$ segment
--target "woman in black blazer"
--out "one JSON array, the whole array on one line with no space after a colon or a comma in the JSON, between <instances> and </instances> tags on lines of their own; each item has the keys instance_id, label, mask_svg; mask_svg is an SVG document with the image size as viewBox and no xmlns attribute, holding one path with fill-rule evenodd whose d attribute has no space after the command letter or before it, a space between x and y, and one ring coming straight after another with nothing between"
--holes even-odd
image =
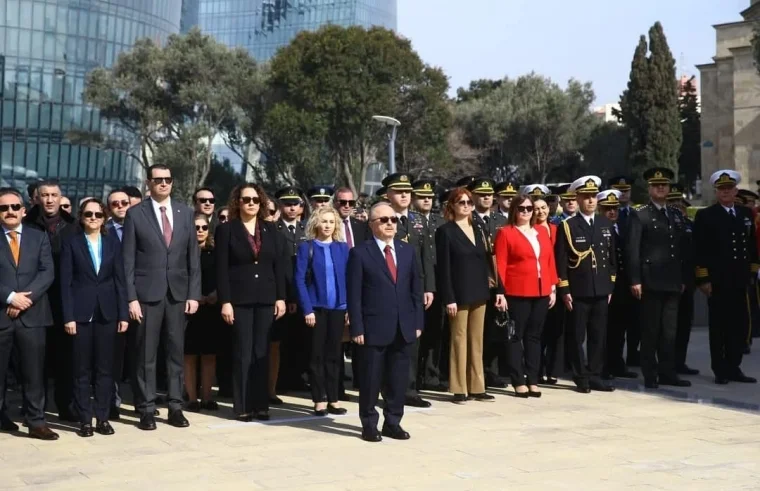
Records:
<instances>
[{"instance_id":1,"label":"woman in black blazer","mask_svg":"<svg viewBox=\"0 0 760 491\"><path fill-rule=\"evenodd\" d=\"M255 184L247 183L238 186L233 190L229 205L230 220L216 228L215 239L218 302L222 305L221 315L224 321L233 326L233 392L234 410L240 420L249 421L253 419L269 420L268 373L268 361L270 333L273 321L286 313L286 273L291 264L284 236L278 232L274 224L266 221L268 199L263 189Z\"/></svg>"},{"instance_id":2,"label":"woman in black blazer","mask_svg":"<svg viewBox=\"0 0 760 491\"><path fill-rule=\"evenodd\" d=\"M65 332L73 337L74 402L80 417L79 437L92 437L95 431L103 435L112 435L114 431L108 420L114 390L113 369L114 363L113 358L117 332L126 332L128 325L128 310L124 268L120 242L116 234L109 234L105 226L105 206L98 199L87 199L81 205L79 211L80 231L71 235L62 243L60 269L62 308ZM97 422L94 432L92 427L93 406L90 400L91 384L95 387L94 396L95 401L94 414Z\"/></svg>"},{"instance_id":3,"label":"woman in black blazer","mask_svg":"<svg viewBox=\"0 0 760 491\"><path fill-rule=\"evenodd\" d=\"M490 298L489 276L494 277L497 283L496 308L503 310L506 304L502 288L493 268L491 248L484 232L472 219L472 195L464 187L452 190L446 205L445 216L447 223L439 227L436 232L437 269L436 273L438 294L449 316L451 336L449 375L450 391L454 394L453 403L464 403L469 398L484 401L493 400L493 396L486 393L483 365L483 339L486 304Z\"/></svg>"}]
</instances>

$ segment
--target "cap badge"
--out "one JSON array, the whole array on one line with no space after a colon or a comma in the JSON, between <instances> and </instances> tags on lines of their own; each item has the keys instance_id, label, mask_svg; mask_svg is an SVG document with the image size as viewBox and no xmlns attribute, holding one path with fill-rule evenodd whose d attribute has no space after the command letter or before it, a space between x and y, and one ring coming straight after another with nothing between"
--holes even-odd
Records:
<instances>
[{"instance_id":1,"label":"cap badge","mask_svg":"<svg viewBox=\"0 0 760 491\"><path fill-rule=\"evenodd\" d=\"M407 182L408 181L408 177L407 176L402 174L399 178L399 181L403 182Z\"/></svg>"},{"instance_id":2,"label":"cap badge","mask_svg":"<svg viewBox=\"0 0 760 491\"><path fill-rule=\"evenodd\" d=\"M660 171L656 171L654 175L654 178L659 178L657 179L663 178L663 173Z\"/></svg>"},{"instance_id":3,"label":"cap badge","mask_svg":"<svg viewBox=\"0 0 760 491\"><path fill-rule=\"evenodd\" d=\"M425 190L429 190L433 188L432 187L430 183L426 183L423 185L423 189Z\"/></svg>"},{"instance_id":4,"label":"cap badge","mask_svg":"<svg viewBox=\"0 0 760 491\"><path fill-rule=\"evenodd\" d=\"M325 189L326 188L320 188L319 192L321 193L319 194L326 194Z\"/></svg>"}]
</instances>

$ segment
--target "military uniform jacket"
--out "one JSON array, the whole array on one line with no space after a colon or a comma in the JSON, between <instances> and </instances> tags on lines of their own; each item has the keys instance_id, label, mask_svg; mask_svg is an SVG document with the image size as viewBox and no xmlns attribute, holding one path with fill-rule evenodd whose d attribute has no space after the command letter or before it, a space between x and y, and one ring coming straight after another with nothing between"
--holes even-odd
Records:
<instances>
[{"instance_id":1,"label":"military uniform jacket","mask_svg":"<svg viewBox=\"0 0 760 491\"><path fill-rule=\"evenodd\" d=\"M684 265L684 284L687 290L693 290L696 285L696 278L695 274L696 262L696 255L693 232L694 222L687 217L684 217L684 230L683 247L682 249Z\"/></svg>"},{"instance_id":2,"label":"military uniform jacket","mask_svg":"<svg viewBox=\"0 0 760 491\"><path fill-rule=\"evenodd\" d=\"M437 263L435 239L436 230L447 221L440 215L431 212L428 217L422 215L425 222L428 245L432 255L432 261L434 267Z\"/></svg>"},{"instance_id":3,"label":"military uniform jacket","mask_svg":"<svg viewBox=\"0 0 760 491\"><path fill-rule=\"evenodd\" d=\"M628 290L630 285L629 281L627 264L625 256L625 241L621 234L621 228L619 223L615 223L613 227L615 232L615 255L617 270L616 277L616 281L615 281L617 289L624 289Z\"/></svg>"},{"instance_id":4,"label":"military uniform jacket","mask_svg":"<svg viewBox=\"0 0 760 491\"><path fill-rule=\"evenodd\" d=\"M650 202L631 213L626 244L626 253L630 285L640 285L644 288L652 291L680 293L683 285L689 274L687 263L684 259L685 251L688 246L684 244L685 236L685 218L677 208L670 206L665 206L666 213L656 207L655 203Z\"/></svg>"},{"instance_id":5,"label":"military uniform jacket","mask_svg":"<svg viewBox=\"0 0 760 491\"><path fill-rule=\"evenodd\" d=\"M473 218L475 222L479 224L488 235L491 244L493 244L497 231L501 228L507 225L507 218L502 213L490 211L487 215L488 219L484 220L476 211L473 211Z\"/></svg>"},{"instance_id":6,"label":"military uniform jacket","mask_svg":"<svg viewBox=\"0 0 760 491\"><path fill-rule=\"evenodd\" d=\"M698 212L695 219L693 235L696 251L696 284L709 283L726 288L739 288L749 283L752 274L758 271L758 252L755 238L756 230L750 211L740 206L733 207L737 217L732 217L721 205L717 203Z\"/></svg>"},{"instance_id":7,"label":"military uniform jacket","mask_svg":"<svg viewBox=\"0 0 760 491\"><path fill-rule=\"evenodd\" d=\"M278 219L276 226L277 230L285 236L288 254L292 259L292 267L286 271L287 297L288 302L292 303L297 301L297 294L294 281L294 275L297 249L300 243L306 240L305 231L305 224L301 221L296 223L294 232L290 231L287 224L283 219Z\"/></svg>"},{"instance_id":8,"label":"military uniform jacket","mask_svg":"<svg viewBox=\"0 0 760 491\"><path fill-rule=\"evenodd\" d=\"M574 297L583 298L603 297L613 293L617 270L614 227L612 222L604 216L594 216L594 223L592 228L580 213L563 221L558 228L558 234L555 246L555 256L559 281L558 293L562 295L569 293Z\"/></svg>"},{"instance_id":9,"label":"military uniform jacket","mask_svg":"<svg viewBox=\"0 0 760 491\"><path fill-rule=\"evenodd\" d=\"M432 248L429 242L426 220L424 216L415 212L409 211L406 219L399 219L397 226L397 232L395 238L408 243L414 247L419 269L423 276L423 280L424 292L436 292L434 266L434 241Z\"/></svg>"}]
</instances>

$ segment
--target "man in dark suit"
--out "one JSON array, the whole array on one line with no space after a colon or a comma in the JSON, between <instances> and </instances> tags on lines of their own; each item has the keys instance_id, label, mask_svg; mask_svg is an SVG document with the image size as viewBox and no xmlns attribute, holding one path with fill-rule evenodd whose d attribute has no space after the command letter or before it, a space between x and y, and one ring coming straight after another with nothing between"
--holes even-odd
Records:
<instances>
[{"instance_id":1,"label":"man in dark suit","mask_svg":"<svg viewBox=\"0 0 760 491\"><path fill-rule=\"evenodd\" d=\"M46 347L46 379L52 377L54 381L54 398L60 420L75 422L79 420L73 408L73 391L72 356L73 346L71 337L64 332L60 288L60 254L62 241L80 229L73 216L61 208L62 193L57 181L47 180L39 183L36 193L38 204L31 208L24 219L24 225L47 232L50 242L55 274L54 282L48 291L48 296L53 316L53 322L49 325Z\"/></svg>"},{"instance_id":2,"label":"man in dark suit","mask_svg":"<svg viewBox=\"0 0 760 491\"><path fill-rule=\"evenodd\" d=\"M385 408L382 435L394 439L407 440L410 436L400 425L404 410L404 403L413 346L422 332L424 311L422 277L419 271L413 248L402 241L395 239L397 218L393 208L386 203L378 203L370 210L370 225L374 238L351 249L347 269L347 306L352 340L359 346L360 410L362 437L365 441L378 442L383 440L377 428L379 416L375 408L380 391L384 389Z\"/></svg>"},{"instance_id":3,"label":"man in dark suit","mask_svg":"<svg viewBox=\"0 0 760 491\"><path fill-rule=\"evenodd\" d=\"M0 223L4 235L0 242L0 301L2 305L0 312L0 431L18 431L18 427L5 413L6 375L11 354L15 349L19 359L24 401L25 417L31 437L46 440L56 440L59 436L47 426L45 420L45 393L44 374L46 330L54 321L46 293L54 281L54 267L49 240L47 234L32 227L22 225L21 220L25 211L21 195L15 189L5 188L0 191Z\"/></svg>"},{"instance_id":4,"label":"man in dark suit","mask_svg":"<svg viewBox=\"0 0 760 491\"><path fill-rule=\"evenodd\" d=\"M150 198L129 209L125 220L123 234L123 250L130 318L140 322L135 334L135 371L132 382L136 410L140 415L139 429L156 430L154 411L156 396L156 359L161 331L165 332L167 347L167 363L169 424L176 427L188 427L189 423L182 413L184 338L187 316L196 312L201 295L200 254L196 236L192 209L171 199L172 180L171 169L157 163L148 169L147 184L150 190Z\"/></svg>"}]
</instances>

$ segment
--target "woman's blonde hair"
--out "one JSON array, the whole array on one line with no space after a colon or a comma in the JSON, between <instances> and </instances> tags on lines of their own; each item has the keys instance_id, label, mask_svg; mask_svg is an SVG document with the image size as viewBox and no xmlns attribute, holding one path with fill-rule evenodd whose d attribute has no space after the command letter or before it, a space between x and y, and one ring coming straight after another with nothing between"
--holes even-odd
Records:
<instances>
[{"instance_id":1,"label":"woman's blonde hair","mask_svg":"<svg viewBox=\"0 0 760 491\"><path fill-rule=\"evenodd\" d=\"M324 207L323 208L319 208L313 211L307 223L305 234L308 239L315 239L317 236L317 227L321 221L323 216L327 214L331 214L334 215L335 221L335 228L332 235L333 241L345 242L345 238L343 232L342 222L338 213L333 207Z\"/></svg>"}]
</instances>

